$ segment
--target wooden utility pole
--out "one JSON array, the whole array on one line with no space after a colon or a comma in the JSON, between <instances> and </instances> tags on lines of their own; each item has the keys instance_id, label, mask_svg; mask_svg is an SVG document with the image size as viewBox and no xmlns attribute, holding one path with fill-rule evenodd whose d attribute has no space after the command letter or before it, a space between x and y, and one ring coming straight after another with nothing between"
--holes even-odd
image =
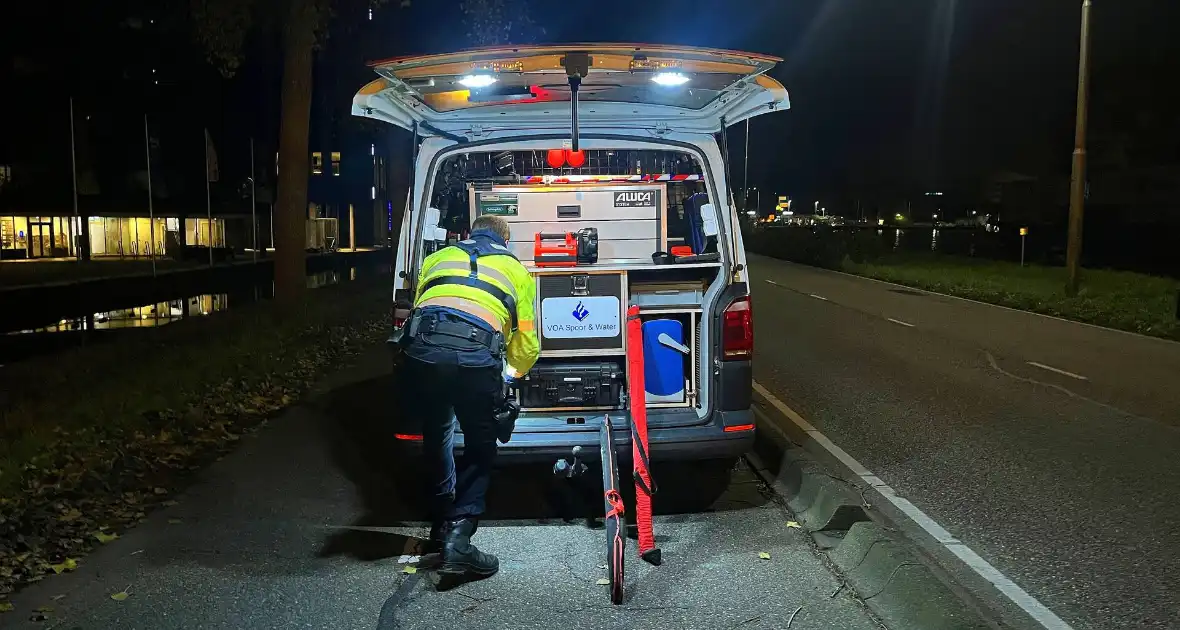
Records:
<instances>
[{"instance_id":1,"label":"wooden utility pole","mask_svg":"<svg viewBox=\"0 0 1180 630\"><path fill-rule=\"evenodd\" d=\"M1083 0L1082 10L1081 36L1075 138L1075 145L1073 149L1067 251L1067 278L1066 293L1070 298L1078 294L1081 254L1083 239L1083 218L1086 193L1086 142L1089 88L1090 22L1090 15L1092 0Z\"/></svg>"}]
</instances>

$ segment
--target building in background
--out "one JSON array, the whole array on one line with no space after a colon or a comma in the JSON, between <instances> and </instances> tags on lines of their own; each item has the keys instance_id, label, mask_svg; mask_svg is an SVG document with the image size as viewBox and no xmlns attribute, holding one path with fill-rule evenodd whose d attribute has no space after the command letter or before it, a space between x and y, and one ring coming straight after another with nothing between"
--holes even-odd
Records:
<instances>
[{"instance_id":1,"label":"building in background","mask_svg":"<svg viewBox=\"0 0 1180 630\"><path fill-rule=\"evenodd\" d=\"M269 226L269 203L252 213L248 194L249 158L249 120L237 126L224 122L221 113L227 107L226 82L207 64L183 22L164 19L157 4L127 0L73 7L73 20L54 19L52 6L29 7L46 19L19 19L19 32L11 21L3 33L8 52L0 53L0 80L6 94L0 105L0 141L0 260L37 258L78 259L203 256L200 251L212 246L221 255L253 245L251 215L263 215L260 223ZM212 177L207 204L205 128L210 120L220 125L209 130L216 151L222 152L220 176ZM78 61L67 52L78 49L102 50L102 63L87 64L85 72L77 72ZM62 37L75 42L71 48L58 45ZM23 94L39 95L28 99L9 96ZM36 32L52 27L53 33Z\"/></svg>"}]
</instances>

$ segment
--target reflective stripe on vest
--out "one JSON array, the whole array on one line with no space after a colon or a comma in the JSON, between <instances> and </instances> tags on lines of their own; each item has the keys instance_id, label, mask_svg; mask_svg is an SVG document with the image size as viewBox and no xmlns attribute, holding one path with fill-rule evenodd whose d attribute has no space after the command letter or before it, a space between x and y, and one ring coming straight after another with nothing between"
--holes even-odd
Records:
<instances>
[{"instance_id":1,"label":"reflective stripe on vest","mask_svg":"<svg viewBox=\"0 0 1180 630\"><path fill-rule=\"evenodd\" d=\"M421 291L423 295L432 288L445 285L465 286L484 291L503 304L510 316L511 324L511 330L516 331L518 324L515 298L491 283L476 277L466 276L440 276L426 282Z\"/></svg>"},{"instance_id":2,"label":"reflective stripe on vest","mask_svg":"<svg viewBox=\"0 0 1180 630\"><path fill-rule=\"evenodd\" d=\"M509 278L505 274L498 270L486 265L477 265L477 273L497 281L509 289L507 292L515 298L517 297L515 287ZM432 271L446 270L457 271L469 271L470 267L468 262L456 261L442 261L437 263L432 267Z\"/></svg>"}]
</instances>

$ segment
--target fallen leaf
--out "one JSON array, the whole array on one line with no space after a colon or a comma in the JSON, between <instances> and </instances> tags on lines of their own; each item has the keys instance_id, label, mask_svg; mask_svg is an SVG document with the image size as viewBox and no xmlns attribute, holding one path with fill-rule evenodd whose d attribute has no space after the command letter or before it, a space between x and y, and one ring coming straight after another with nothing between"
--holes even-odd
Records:
<instances>
[{"instance_id":1,"label":"fallen leaf","mask_svg":"<svg viewBox=\"0 0 1180 630\"><path fill-rule=\"evenodd\" d=\"M72 571L77 569L77 561L72 558L66 558L63 563L50 565L55 574L59 574L65 571Z\"/></svg>"},{"instance_id":2,"label":"fallen leaf","mask_svg":"<svg viewBox=\"0 0 1180 630\"><path fill-rule=\"evenodd\" d=\"M403 566L402 572L405 574L414 574L417 572L417 568L411 565Z\"/></svg>"},{"instance_id":3,"label":"fallen leaf","mask_svg":"<svg viewBox=\"0 0 1180 630\"><path fill-rule=\"evenodd\" d=\"M605 578L602 578L597 580L596 584L599 585L608 585L610 584L610 580Z\"/></svg>"},{"instance_id":4,"label":"fallen leaf","mask_svg":"<svg viewBox=\"0 0 1180 630\"><path fill-rule=\"evenodd\" d=\"M167 494L167 490L165 488L159 487L155 487L153 491L156 495L162 495Z\"/></svg>"},{"instance_id":5,"label":"fallen leaf","mask_svg":"<svg viewBox=\"0 0 1180 630\"><path fill-rule=\"evenodd\" d=\"M162 506L166 507L170 507L178 505L178 501L172 500L166 500L161 503Z\"/></svg>"},{"instance_id":6,"label":"fallen leaf","mask_svg":"<svg viewBox=\"0 0 1180 630\"><path fill-rule=\"evenodd\" d=\"M62 515L57 519L61 522L70 522L75 520L83 516L82 512L76 509L72 509L65 514Z\"/></svg>"},{"instance_id":7,"label":"fallen leaf","mask_svg":"<svg viewBox=\"0 0 1180 630\"><path fill-rule=\"evenodd\" d=\"M125 591L119 591L121 592L114 593L110 596L113 600L117 601L121 601L125 600L129 597L129 593Z\"/></svg>"},{"instance_id":8,"label":"fallen leaf","mask_svg":"<svg viewBox=\"0 0 1180 630\"><path fill-rule=\"evenodd\" d=\"M106 534L100 531L94 533L94 536L100 543L105 544L110 542L118 538L118 534Z\"/></svg>"},{"instance_id":9,"label":"fallen leaf","mask_svg":"<svg viewBox=\"0 0 1180 630\"><path fill-rule=\"evenodd\" d=\"M785 525L789 528L799 528L801 527L799 523L795 521L788 521Z\"/></svg>"},{"instance_id":10,"label":"fallen leaf","mask_svg":"<svg viewBox=\"0 0 1180 630\"><path fill-rule=\"evenodd\" d=\"M49 613L54 612L54 608L50 606L42 606L35 609L34 608L34 612L43 613Z\"/></svg>"},{"instance_id":11,"label":"fallen leaf","mask_svg":"<svg viewBox=\"0 0 1180 630\"><path fill-rule=\"evenodd\" d=\"M66 596L63 594L58 594L60 595L55 595L50 598L51 600L56 601L63 599Z\"/></svg>"},{"instance_id":12,"label":"fallen leaf","mask_svg":"<svg viewBox=\"0 0 1180 630\"><path fill-rule=\"evenodd\" d=\"M771 559L771 557L770 553L766 552L759 552L758 556L760 559L767 560Z\"/></svg>"},{"instance_id":13,"label":"fallen leaf","mask_svg":"<svg viewBox=\"0 0 1180 630\"><path fill-rule=\"evenodd\" d=\"M168 519L168 524L181 524L183 520L174 518L172 519Z\"/></svg>"},{"instance_id":14,"label":"fallen leaf","mask_svg":"<svg viewBox=\"0 0 1180 630\"><path fill-rule=\"evenodd\" d=\"M9 612L14 610L14 605L10 602L0 602L0 613Z\"/></svg>"}]
</instances>

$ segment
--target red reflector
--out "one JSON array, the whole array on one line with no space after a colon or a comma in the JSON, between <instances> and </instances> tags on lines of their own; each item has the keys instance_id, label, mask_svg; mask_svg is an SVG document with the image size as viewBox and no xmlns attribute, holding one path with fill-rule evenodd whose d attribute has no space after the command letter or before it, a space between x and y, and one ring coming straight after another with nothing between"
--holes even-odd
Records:
<instances>
[{"instance_id":1,"label":"red reflector","mask_svg":"<svg viewBox=\"0 0 1180 630\"><path fill-rule=\"evenodd\" d=\"M424 437L420 434L407 434L395 433L394 437L399 440L414 441L422 441Z\"/></svg>"},{"instance_id":2,"label":"red reflector","mask_svg":"<svg viewBox=\"0 0 1180 630\"><path fill-rule=\"evenodd\" d=\"M753 348L753 336L752 307L749 296L744 296L736 299L726 308L723 314L722 331L722 350L723 358L727 360L747 360L751 357Z\"/></svg>"},{"instance_id":3,"label":"red reflector","mask_svg":"<svg viewBox=\"0 0 1180 630\"><path fill-rule=\"evenodd\" d=\"M745 424L743 425L737 425L724 427L724 432L732 432L751 431L755 429L755 424Z\"/></svg>"}]
</instances>

